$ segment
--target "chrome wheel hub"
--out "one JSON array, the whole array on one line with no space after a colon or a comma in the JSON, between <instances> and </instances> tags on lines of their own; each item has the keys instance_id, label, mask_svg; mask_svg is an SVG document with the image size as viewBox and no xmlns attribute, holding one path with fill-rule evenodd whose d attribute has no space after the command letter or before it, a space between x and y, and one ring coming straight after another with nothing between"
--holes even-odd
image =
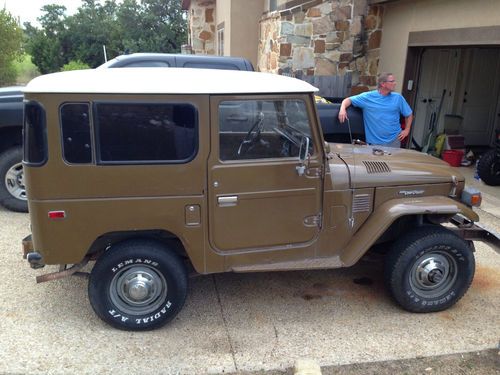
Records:
<instances>
[{"instance_id":1,"label":"chrome wheel hub","mask_svg":"<svg viewBox=\"0 0 500 375\"><path fill-rule=\"evenodd\" d=\"M26 193L22 163L17 163L10 168L7 172L5 176L5 185L8 191L14 198L22 200L27 200Z\"/></svg>"},{"instance_id":2,"label":"chrome wheel hub","mask_svg":"<svg viewBox=\"0 0 500 375\"><path fill-rule=\"evenodd\" d=\"M158 309L165 301L167 294L167 284L163 275L153 268L148 266L129 266L119 271L114 277L110 285L110 297L112 301L119 309L128 314L137 315L148 314Z\"/></svg>"},{"instance_id":3,"label":"chrome wheel hub","mask_svg":"<svg viewBox=\"0 0 500 375\"><path fill-rule=\"evenodd\" d=\"M433 252L421 256L414 264L410 272L409 278L410 284L414 292L422 297L429 298L433 298L438 297L445 293L451 288L457 277L457 264L454 258L445 252Z\"/></svg>"}]
</instances>

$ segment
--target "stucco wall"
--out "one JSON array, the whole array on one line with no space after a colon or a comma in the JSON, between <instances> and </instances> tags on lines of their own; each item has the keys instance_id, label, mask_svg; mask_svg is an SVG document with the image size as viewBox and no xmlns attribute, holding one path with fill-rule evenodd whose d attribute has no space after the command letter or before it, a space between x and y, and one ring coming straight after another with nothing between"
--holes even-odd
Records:
<instances>
[{"instance_id":1,"label":"stucco wall","mask_svg":"<svg viewBox=\"0 0 500 375\"><path fill-rule=\"evenodd\" d=\"M231 18L238 23L238 27L231 27L231 37L230 46L231 56L235 56L244 57L250 60L255 67L257 66L259 34L259 21L264 11L265 4L265 0L254 0L250 1L246 0L232 0L231 14Z\"/></svg>"},{"instance_id":2,"label":"stucco wall","mask_svg":"<svg viewBox=\"0 0 500 375\"><path fill-rule=\"evenodd\" d=\"M385 4L384 20L381 47L379 71L391 71L399 78L397 90L401 90L402 80L404 72L409 36L410 32L488 26L500 25L500 0L442 0L438 1L432 0L405 0Z\"/></svg>"},{"instance_id":3,"label":"stucco wall","mask_svg":"<svg viewBox=\"0 0 500 375\"><path fill-rule=\"evenodd\" d=\"M232 36L230 30L231 32L231 0L217 0L216 5L216 28L220 23L224 22L224 56L231 56L231 48L230 48Z\"/></svg>"}]
</instances>

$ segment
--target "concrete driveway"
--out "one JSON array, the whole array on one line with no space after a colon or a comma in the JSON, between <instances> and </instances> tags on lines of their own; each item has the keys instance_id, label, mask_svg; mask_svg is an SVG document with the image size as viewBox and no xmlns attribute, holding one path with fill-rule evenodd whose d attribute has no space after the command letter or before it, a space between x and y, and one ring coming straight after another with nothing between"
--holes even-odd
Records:
<instances>
[{"instance_id":1,"label":"concrete driveway","mask_svg":"<svg viewBox=\"0 0 500 375\"><path fill-rule=\"evenodd\" d=\"M227 274L197 277L190 280L189 295L185 307L174 321L162 329L144 333L132 333L115 330L99 320L90 307L87 297L87 281L80 276L36 285L34 276L56 270L53 266L35 272L21 257L21 239L30 232L28 215L9 212L0 208L0 368L0 373L122 373L161 374L194 374L238 372L290 368L296 359L306 357L314 359L322 366L419 357L481 350L498 346L500 337L500 256L484 244L476 243L477 272L470 290L457 305L445 312L424 315L404 312L390 298L383 287L380 262L363 262L352 268L340 270L245 274ZM500 228L498 217L486 211L478 210L482 222L499 232Z\"/></svg>"}]
</instances>

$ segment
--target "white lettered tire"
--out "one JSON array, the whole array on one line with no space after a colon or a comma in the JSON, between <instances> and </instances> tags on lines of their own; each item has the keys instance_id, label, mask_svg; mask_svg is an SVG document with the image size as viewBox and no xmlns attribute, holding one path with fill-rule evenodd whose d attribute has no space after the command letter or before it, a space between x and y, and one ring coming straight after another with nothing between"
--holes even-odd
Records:
<instances>
[{"instance_id":1,"label":"white lettered tire","mask_svg":"<svg viewBox=\"0 0 500 375\"><path fill-rule=\"evenodd\" d=\"M447 229L437 225L427 225L413 229L410 233L401 236L394 244L386 259L385 270L386 285L394 298L404 309L413 312L422 313L442 311L452 306L461 299L468 289L472 282L475 270L475 261L472 249L467 242Z\"/></svg>"},{"instance_id":2,"label":"white lettered tire","mask_svg":"<svg viewBox=\"0 0 500 375\"><path fill-rule=\"evenodd\" d=\"M184 265L180 258L162 243L152 240L151 239L130 240L113 245L110 249L100 256L91 272L88 288L89 300L95 312L102 320L119 329L134 331L151 330L161 327L173 319L183 307L187 292L187 273Z\"/></svg>"}]
</instances>

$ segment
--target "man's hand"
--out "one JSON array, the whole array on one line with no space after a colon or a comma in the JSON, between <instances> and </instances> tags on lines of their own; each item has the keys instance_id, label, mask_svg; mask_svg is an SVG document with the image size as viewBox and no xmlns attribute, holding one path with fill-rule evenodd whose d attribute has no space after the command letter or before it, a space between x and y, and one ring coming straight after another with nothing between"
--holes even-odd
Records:
<instances>
[{"instance_id":1,"label":"man's hand","mask_svg":"<svg viewBox=\"0 0 500 375\"><path fill-rule=\"evenodd\" d=\"M411 128L413 117L413 116L411 113L409 116L405 117L405 129L401 131L399 135L398 136L398 140L401 141L408 137Z\"/></svg>"},{"instance_id":2,"label":"man's hand","mask_svg":"<svg viewBox=\"0 0 500 375\"><path fill-rule=\"evenodd\" d=\"M403 141L404 139L408 137L410 129L405 129L403 130L399 133L398 138L399 141Z\"/></svg>"},{"instance_id":3,"label":"man's hand","mask_svg":"<svg viewBox=\"0 0 500 375\"><path fill-rule=\"evenodd\" d=\"M344 123L345 120L348 119L347 113L346 110L352 103L350 99L351 98L346 98L342 101L338 115L338 120L339 118L340 123Z\"/></svg>"},{"instance_id":4,"label":"man's hand","mask_svg":"<svg viewBox=\"0 0 500 375\"><path fill-rule=\"evenodd\" d=\"M338 120L339 118L340 123L344 123L345 120L348 119L347 112L345 108L340 108L338 115Z\"/></svg>"}]
</instances>

